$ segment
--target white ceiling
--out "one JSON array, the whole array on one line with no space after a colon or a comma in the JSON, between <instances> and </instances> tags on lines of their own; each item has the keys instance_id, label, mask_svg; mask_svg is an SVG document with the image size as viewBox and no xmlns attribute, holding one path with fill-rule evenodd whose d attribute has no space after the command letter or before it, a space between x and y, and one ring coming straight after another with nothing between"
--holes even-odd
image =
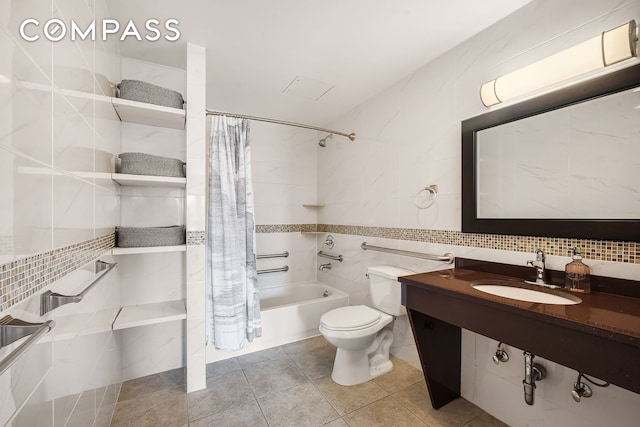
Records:
<instances>
[{"instance_id":1,"label":"white ceiling","mask_svg":"<svg viewBox=\"0 0 640 427\"><path fill-rule=\"evenodd\" d=\"M184 43L189 42L207 47L207 106L212 109L321 125L325 125L428 62L506 16L532 0L225 0L108 0L111 16L123 23L132 18L141 29L148 18L180 20L181 41L175 43L126 41L121 44L122 55L177 66L184 56ZM317 87L324 94L318 100L307 92ZM287 87L299 76L304 85Z\"/></svg>"}]
</instances>

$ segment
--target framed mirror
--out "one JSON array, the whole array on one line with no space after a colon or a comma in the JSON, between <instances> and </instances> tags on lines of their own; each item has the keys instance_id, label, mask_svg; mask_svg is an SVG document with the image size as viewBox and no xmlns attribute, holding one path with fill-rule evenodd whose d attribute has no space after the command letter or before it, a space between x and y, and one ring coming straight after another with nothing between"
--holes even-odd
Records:
<instances>
[{"instance_id":1,"label":"framed mirror","mask_svg":"<svg viewBox=\"0 0 640 427\"><path fill-rule=\"evenodd\" d=\"M462 121L462 232L633 241L640 241L640 63L632 66L553 92Z\"/></svg>"}]
</instances>

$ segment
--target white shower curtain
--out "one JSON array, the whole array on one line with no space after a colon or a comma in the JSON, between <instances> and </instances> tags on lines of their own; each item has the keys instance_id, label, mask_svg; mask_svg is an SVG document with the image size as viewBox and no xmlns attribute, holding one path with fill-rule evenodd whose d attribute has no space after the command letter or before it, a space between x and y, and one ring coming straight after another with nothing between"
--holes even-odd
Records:
<instances>
[{"instance_id":1,"label":"white shower curtain","mask_svg":"<svg viewBox=\"0 0 640 427\"><path fill-rule=\"evenodd\" d=\"M206 237L207 342L213 344L216 349L231 351L241 349L246 339L250 342L262 333L260 310L257 282L254 209L250 162L249 120L214 115L212 129L209 163L209 190Z\"/></svg>"}]
</instances>

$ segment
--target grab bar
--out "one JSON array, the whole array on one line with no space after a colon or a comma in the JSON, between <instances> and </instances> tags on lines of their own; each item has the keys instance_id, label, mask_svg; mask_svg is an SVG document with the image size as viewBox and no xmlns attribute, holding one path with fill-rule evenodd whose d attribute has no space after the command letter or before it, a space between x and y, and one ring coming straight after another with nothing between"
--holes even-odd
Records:
<instances>
[{"instance_id":1,"label":"grab bar","mask_svg":"<svg viewBox=\"0 0 640 427\"><path fill-rule=\"evenodd\" d=\"M71 303L79 303L84 297L100 280L103 277L117 265L117 263L109 263L99 260L97 260L95 264L95 268L97 275L87 287L83 291L76 295L69 296L56 293L49 291L44 292L41 296L40 305L40 314L41 316L52 310L64 305Z\"/></svg>"},{"instance_id":2,"label":"grab bar","mask_svg":"<svg viewBox=\"0 0 640 427\"><path fill-rule=\"evenodd\" d=\"M29 336L29 338L22 343L0 362L0 376L6 371L43 335L52 330L55 326L55 321L51 320L41 323L31 323L20 320L7 315L0 320L0 348L4 347L24 337Z\"/></svg>"},{"instance_id":3,"label":"grab bar","mask_svg":"<svg viewBox=\"0 0 640 427\"><path fill-rule=\"evenodd\" d=\"M364 241L361 245L362 250L371 250L396 254L430 260L451 263L454 261L454 255L451 253L446 253L443 255L436 255L430 254L396 249L377 246L369 245Z\"/></svg>"},{"instance_id":4,"label":"grab bar","mask_svg":"<svg viewBox=\"0 0 640 427\"><path fill-rule=\"evenodd\" d=\"M343 256L341 255L334 255L326 253L322 251L319 251L317 255L321 257L330 259L335 260L341 262L343 262Z\"/></svg>"},{"instance_id":5,"label":"grab bar","mask_svg":"<svg viewBox=\"0 0 640 427\"><path fill-rule=\"evenodd\" d=\"M283 257L287 257L289 256L289 252L287 251L280 253L264 254L255 256L258 259L276 258Z\"/></svg>"},{"instance_id":6,"label":"grab bar","mask_svg":"<svg viewBox=\"0 0 640 427\"><path fill-rule=\"evenodd\" d=\"M258 270L257 269L257 274L262 274L280 272L285 272L289 270L288 264L284 266L279 268L264 269Z\"/></svg>"}]
</instances>

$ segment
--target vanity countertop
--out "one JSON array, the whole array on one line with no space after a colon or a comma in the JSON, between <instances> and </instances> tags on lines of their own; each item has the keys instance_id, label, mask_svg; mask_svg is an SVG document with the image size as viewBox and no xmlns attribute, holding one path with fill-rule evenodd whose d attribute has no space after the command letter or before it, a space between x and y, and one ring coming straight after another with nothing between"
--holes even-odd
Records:
<instances>
[{"instance_id":1,"label":"vanity countertop","mask_svg":"<svg viewBox=\"0 0 640 427\"><path fill-rule=\"evenodd\" d=\"M494 295L472 288L473 282L482 281L523 283L523 272L531 273L526 269L510 266L456 259L457 268L405 276L398 279L402 284L402 302L406 307L420 356L433 407L438 408L460 396L461 329L468 330L534 354L580 372L584 372L636 393L640 393L640 302L637 296L638 282L599 277L595 277L596 288L620 291L612 293L598 291L587 294L577 294L562 290L549 290L545 292L578 296L583 302L573 305L562 305L528 302ZM558 273L549 271L549 275L558 278Z\"/></svg>"},{"instance_id":2,"label":"vanity countertop","mask_svg":"<svg viewBox=\"0 0 640 427\"><path fill-rule=\"evenodd\" d=\"M496 309L505 310L536 318L577 330L638 347L640 347L640 298L629 297L599 292L584 294L572 293L560 289L554 292L575 295L582 299L581 303L573 305L559 305L527 302L493 295L474 289L470 283L480 280L512 281L522 283L522 279L513 277L461 268L450 269L405 276L399 279L403 283L410 286L426 287L433 291L491 306Z\"/></svg>"}]
</instances>

